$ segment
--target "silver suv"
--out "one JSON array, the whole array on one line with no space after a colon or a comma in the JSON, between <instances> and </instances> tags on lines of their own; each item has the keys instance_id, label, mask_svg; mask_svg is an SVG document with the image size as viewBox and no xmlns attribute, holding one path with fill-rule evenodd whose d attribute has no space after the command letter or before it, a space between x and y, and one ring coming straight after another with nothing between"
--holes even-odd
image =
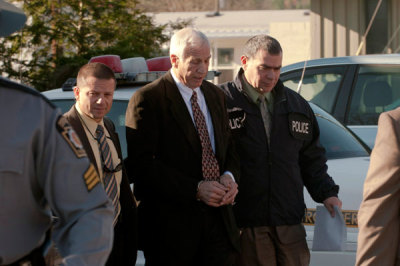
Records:
<instances>
[{"instance_id":1,"label":"silver suv","mask_svg":"<svg viewBox=\"0 0 400 266\"><path fill-rule=\"evenodd\" d=\"M297 91L307 100L317 105L332 115L339 121L349 128L363 140L367 144L372 148L374 144L377 131L377 124L378 118L381 112L391 110L400 106L400 54L392 54L390 55L373 55L327 58L317 59L293 64L283 67L281 73L281 79L285 86Z\"/></svg>"}]
</instances>

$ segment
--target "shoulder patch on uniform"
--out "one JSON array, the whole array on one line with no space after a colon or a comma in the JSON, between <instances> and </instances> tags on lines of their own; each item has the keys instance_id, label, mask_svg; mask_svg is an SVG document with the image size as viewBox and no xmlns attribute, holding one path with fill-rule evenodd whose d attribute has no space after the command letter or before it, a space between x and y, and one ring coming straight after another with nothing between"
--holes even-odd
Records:
<instances>
[{"instance_id":1,"label":"shoulder patch on uniform","mask_svg":"<svg viewBox=\"0 0 400 266\"><path fill-rule=\"evenodd\" d=\"M100 180L94 167L92 163L91 162L89 167L83 175L86 187L89 192L100 182Z\"/></svg>"},{"instance_id":2,"label":"shoulder patch on uniform","mask_svg":"<svg viewBox=\"0 0 400 266\"><path fill-rule=\"evenodd\" d=\"M311 140L313 136L313 132L312 131L313 127L310 119L306 116L300 113L291 113L288 115L289 125L289 130L292 136L297 139L306 140Z\"/></svg>"},{"instance_id":3,"label":"shoulder patch on uniform","mask_svg":"<svg viewBox=\"0 0 400 266\"><path fill-rule=\"evenodd\" d=\"M86 153L82 144L77 134L73 129L71 125L70 125L65 117L61 116L60 116L57 121L57 125L56 126L58 130L62 136L70 146L75 154L78 158L86 157Z\"/></svg>"}]
</instances>

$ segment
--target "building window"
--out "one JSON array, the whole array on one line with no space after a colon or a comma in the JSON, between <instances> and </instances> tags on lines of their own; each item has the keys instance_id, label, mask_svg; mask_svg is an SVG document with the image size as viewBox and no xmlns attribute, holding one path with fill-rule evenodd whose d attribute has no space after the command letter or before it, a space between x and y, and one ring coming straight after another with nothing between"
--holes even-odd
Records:
<instances>
[{"instance_id":1,"label":"building window","mask_svg":"<svg viewBox=\"0 0 400 266\"><path fill-rule=\"evenodd\" d=\"M217 49L218 57L218 65L223 66L228 66L232 65L233 60L234 50L233 48L219 48Z\"/></svg>"},{"instance_id":2,"label":"building window","mask_svg":"<svg viewBox=\"0 0 400 266\"><path fill-rule=\"evenodd\" d=\"M234 80L233 79L233 70L225 69L227 70L219 70L219 72L221 72L220 76L218 78L218 82L219 84L224 83L230 81Z\"/></svg>"}]
</instances>

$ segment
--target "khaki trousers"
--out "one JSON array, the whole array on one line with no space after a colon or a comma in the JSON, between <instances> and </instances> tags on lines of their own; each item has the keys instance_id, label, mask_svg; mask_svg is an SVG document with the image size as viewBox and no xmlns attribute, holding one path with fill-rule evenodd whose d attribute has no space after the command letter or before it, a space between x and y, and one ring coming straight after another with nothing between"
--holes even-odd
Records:
<instances>
[{"instance_id":1,"label":"khaki trousers","mask_svg":"<svg viewBox=\"0 0 400 266\"><path fill-rule=\"evenodd\" d=\"M299 225L283 226L272 227L268 226L244 228L241 233L241 253L239 257L239 266L275 266L279 265L290 266L305 266L310 264L310 254L305 237L306 236L304 226L300 223Z\"/></svg>"}]
</instances>

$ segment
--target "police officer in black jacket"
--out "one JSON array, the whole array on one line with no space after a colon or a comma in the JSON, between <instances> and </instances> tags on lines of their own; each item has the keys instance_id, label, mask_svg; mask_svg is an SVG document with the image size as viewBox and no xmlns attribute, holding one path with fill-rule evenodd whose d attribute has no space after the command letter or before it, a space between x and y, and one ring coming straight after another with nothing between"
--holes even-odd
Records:
<instances>
[{"instance_id":1,"label":"police officer in black jacket","mask_svg":"<svg viewBox=\"0 0 400 266\"><path fill-rule=\"evenodd\" d=\"M334 204L341 208L341 202L337 196L339 188L327 173L325 151L319 141L319 128L313 112L306 100L295 92L283 86L279 78L282 61L282 50L278 41L268 35L261 35L250 38L245 45L244 54L241 58L242 66L235 80L219 85L226 94L230 124L235 140L241 163L241 182L235 210L236 219L242 229L240 265L309 265L310 256L305 237L305 230L301 223L305 208L303 193L304 185L315 201L323 203L333 216L334 212Z\"/></svg>"}]
</instances>

